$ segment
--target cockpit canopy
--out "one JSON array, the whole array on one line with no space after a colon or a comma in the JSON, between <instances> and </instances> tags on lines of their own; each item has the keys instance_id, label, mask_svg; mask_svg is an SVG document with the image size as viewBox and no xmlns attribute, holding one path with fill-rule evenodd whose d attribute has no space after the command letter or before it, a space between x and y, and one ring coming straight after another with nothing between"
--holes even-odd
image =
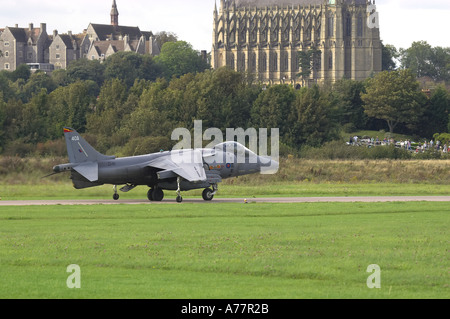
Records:
<instances>
[{"instance_id":1,"label":"cockpit canopy","mask_svg":"<svg viewBox=\"0 0 450 319\"><path fill-rule=\"evenodd\" d=\"M224 142L217 145L213 148L216 151L220 151L224 153L230 154L234 154L239 162L242 163L248 162L246 163L256 163L257 161L257 155L252 151L243 145L235 141L226 141L228 142Z\"/></svg>"}]
</instances>

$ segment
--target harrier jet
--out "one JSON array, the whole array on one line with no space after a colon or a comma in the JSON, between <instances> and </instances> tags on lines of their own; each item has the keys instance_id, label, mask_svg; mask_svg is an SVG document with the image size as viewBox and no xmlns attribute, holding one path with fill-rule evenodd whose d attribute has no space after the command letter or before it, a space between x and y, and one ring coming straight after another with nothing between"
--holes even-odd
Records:
<instances>
[{"instance_id":1,"label":"harrier jet","mask_svg":"<svg viewBox=\"0 0 450 319\"><path fill-rule=\"evenodd\" d=\"M211 201L218 190L218 185L223 179L260 172L267 174L274 173L278 170L278 162L266 156L259 156L241 144L233 141L221 143L212 148L174 150L138 156L118 158L101 154L82 138L74 129L65 127L64 132L70 163L58 165L53 168L54 174L65 172L70 172L75 189L81 189L108 184L114 185L114 191L113 200L119 200L117 185L124 185L119 191L128 192L141 184L150 187L147 196L150 201L162 201L164 197L164 190L173 190L177 192L176 202L182 202L181 192L196 189L204 189L202 196L205 201Z\"/></svg>"}]
</instances>

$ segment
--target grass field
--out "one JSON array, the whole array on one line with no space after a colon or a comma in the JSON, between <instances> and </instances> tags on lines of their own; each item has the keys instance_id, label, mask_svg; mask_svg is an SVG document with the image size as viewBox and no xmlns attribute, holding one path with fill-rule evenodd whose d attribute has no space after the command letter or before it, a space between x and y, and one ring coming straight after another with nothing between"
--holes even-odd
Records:
<instances>
[{"instance_id":1,"label":"grass field","mask_svg":"<svg viewBox=\"0 0 450 319\"><path fill-rule=\"evenodd\" d=\"M449 298L449 203L417 203L406 203L225 204L215 204L86 206L2 207L0 211L0 298L289 298ZM70 274L65 271L71 263L79 265L81 272L81 289L68 289L65 283ZM366 284L369 274L366 270L372 263L381 267L381 289L369 289Z\"/></svg>"},{"instance_id":2,"label":"grass field","mask_svg":"<svg viewBox=\"0 0 450 319\"><path fill-rule=\"evenodd\" d=\"M215 202L206 204L156 205L0 207L0 298L187 298L262 299L338 298L449 298L450 269L449 246L450 203L405 202L391 203L368 203L236 204ZM450 195L450 161L351 160L345 161L288 159L281 159L279 174L272 176L253 175L221 182L217 197L251 198L256 197ZM46 179L40 178L50 173L52 166L65 161L61 158L21 158L3 157L0 161L0 200L60 199L110 199L113 195L111 185L82 190L73 189L68 176L63 174ZM79 265L81 272L81 289L69 289L66 284L68 265ZM370 274L366 270L371 263L381 267L381 289L369 289L365 283ZM131 192L120 195L122 199L146 198L148 187L139 187ZM183 192L183 197L201 197L201 191ZM175 192L166 192L166 198L175 198Z\"/></svg>"},{"instance_id":3,"label":"grass field","mask_svg":"<svg viewBox=\"0 0 450 319\"><path fill-rule=\"evenodd\" d=\"M413 184L379 183L310 183L301 182L281 183L274 184L264 183L260 184L244 183L235 185L224 183L219 185L219 191L216 198L243 198L264 197L300 197L355 196L419 196L450 195L450 189L449 185L433 184ZM94 188L82 190L75 190L69 182L57 182L59 183L28 185L10 185L0 184L0 196L1 200L79 199L112 199L113 190L110 184ZM128 193L120 193L121 199L146 199L148 188L143 185ZM184 198L201 198L202 189L182 193ZM165 191L165 197L174 199L176 195L174 191Z\"/></svg>"}]
</instances>

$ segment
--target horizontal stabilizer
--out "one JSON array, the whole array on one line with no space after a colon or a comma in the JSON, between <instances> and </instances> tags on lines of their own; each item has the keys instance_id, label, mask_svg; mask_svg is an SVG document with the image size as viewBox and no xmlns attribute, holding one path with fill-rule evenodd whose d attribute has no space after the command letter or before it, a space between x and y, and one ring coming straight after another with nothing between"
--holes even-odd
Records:
<instances>
[{"instance_id":1,"label":"horizontal stabilizer","mask_svg":"<svg viewBox=\"0 0 450 319\"><path fill-rule=\"evenodd\" d=\"M96 162L86 162L81 164L74 167L72 168L85 178L91 182L99 181L98 180L98 163Z\"/></svg>"}]
</instances>

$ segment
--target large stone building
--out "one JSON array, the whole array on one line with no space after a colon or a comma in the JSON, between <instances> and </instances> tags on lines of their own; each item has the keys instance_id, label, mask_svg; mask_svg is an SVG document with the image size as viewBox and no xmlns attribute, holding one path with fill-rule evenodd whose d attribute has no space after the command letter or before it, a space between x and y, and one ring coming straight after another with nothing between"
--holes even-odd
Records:
<instances>
[{"instance_id":1,"label":"large stone building","mask_svg":"<svg viewBox=\"0 0 450 319\"><path fill-rule=\"evenodd\" d=\"M53 30L52 42L49 48L49 63L53 65L55 69L66 69L70 62L77 60L81 58L86 58L90 47L91 43L86 33L73 35L71 31L67 34L58 34L58 30Z\"/></svg>"},{"instance_id":2,"label":"large stone building","mask_svg":"<svg viewBox=\"0 0 450 319\"><path fill-rule=\"evenodd\" d=\"M160 54L160 49L151 31L142 31L137 27L119 26L119 14L115 0L113 0L110 25L96 24L89 24L87 30L80 34L73 34L69 30L68 34L59 34L56 29L53 34L47 35L46 24L42 23L39 28L35 28L31 23L28 28L8 27L0 30L0 70L15 71L20 64L27 64L49 71L53 69L65 69L70 62L83 58L103 61L109 56L119 51L127 51L154 56Z\"/></svg>"},{"instance_id":3,"label":"large stone building","mask_svg":"<svg viewBox=\"0 0 450 319\"><path fill-rule=\"evenodd\" d=\"M104 61L104 60L111 55L119 51L134 52L141 54L149 54L153 56L159 55L160 49L151 31L141 31L139 27L121 26L119 24L119 14L116 2L117 1L113 0L111 12L111 25L95 24L90 24L87 30L87 35L91 44L91 46L87 54L88 59Z\"/></svg>"},{"instance_id":4,"label":"large stone building","mask_svg":"<svg viewBox=\"0 0 450 319\"><path fill-rule=\"evenodd\" d=\"M211 56L212 68L227 66L237 71L249 72L254 75L255 79L264 83L288 83L298 87L315 83L321 84L345 78L361 80L381 70L381 44L379 30L368 23L372 1L363 0L220 0L220 8L214 10L213 41ZM310 75L300 77L299 73L304 71L299 67L300 53L316 51L315 62L311 62Z\"/></svg>"},{"instance_id":5,"label":"large stone building","mask_svg":"<svg viewBox=\"0 0 450 319\"><path fill-rule=\"evenodd\" d=\"M14 71L21 64L45 63L49 60L48 51L51 41L47 33L45 23L41 23L39 28L35 28L31 22L27 28L22 28L17 25L14 27L6 27L0 35L0 70L7 70Z\"/></svg>"}]
</instances>

